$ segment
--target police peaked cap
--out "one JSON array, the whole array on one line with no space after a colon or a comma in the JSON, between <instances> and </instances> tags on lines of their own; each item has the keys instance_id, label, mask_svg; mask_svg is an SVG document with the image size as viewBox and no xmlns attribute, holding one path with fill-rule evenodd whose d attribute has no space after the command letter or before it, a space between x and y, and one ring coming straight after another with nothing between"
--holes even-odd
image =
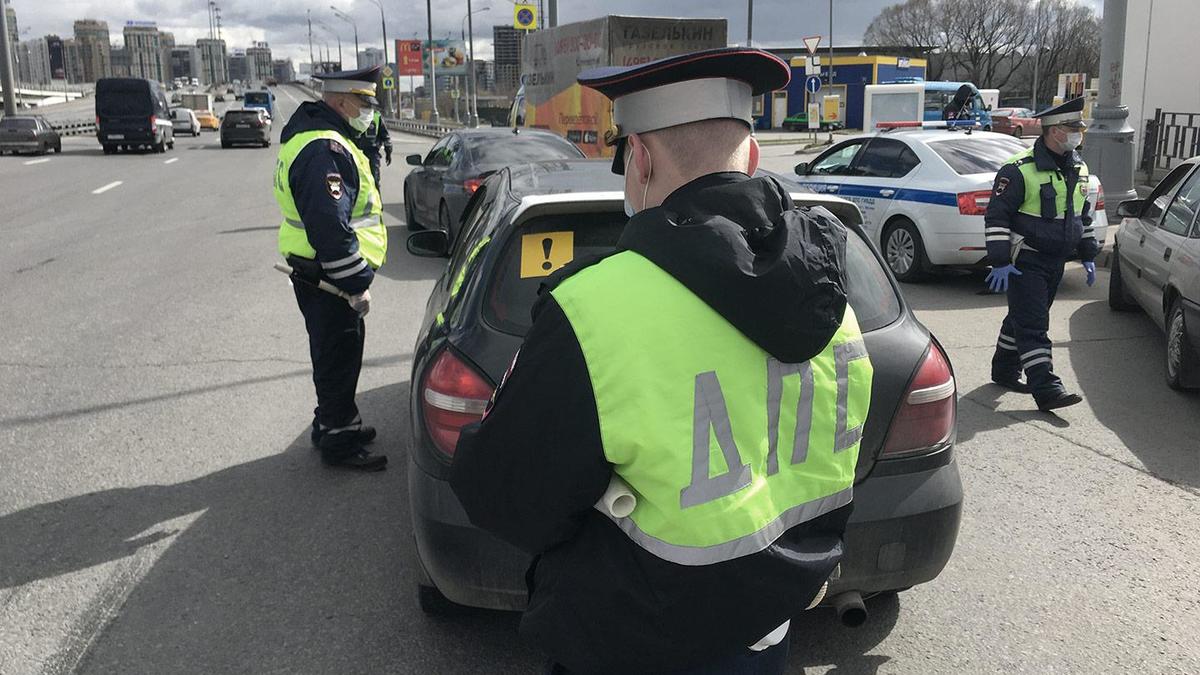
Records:
<instances>
[{"instance_id":1,"label":"police peaked cap","mask_svg":"<svg viewBox=\"0 0 1200 675\"><path fill-rule=\"evenodd\" d=\"M322 81L323 92L356 94L366 103L374 107L379 107L379 103L375 96L379 78L382 67L377 65L350 71L340 71L313 75L314 78Z\"/></svg>"},{"instance_id":2,"label":"police peaked cap","mask_svg":"<svg viewBox=\"0 0 1200 675\"><path fill-rule=\"evenodd\" d=\"M1041 120L1043 126L1065 125L1076 128L1086 128L1087 124L1083 119L1084 98L1079 97L1050 108L1034 115L1033 117Z\"/></svg>"},{"instance_id":3,"label":"police peaked cap","mask_svg":"<svg viewBox=\"0 0 1200 675\"><path fill-rule=\"evenodd\" d=\"M736 119L753 126L752 106L753 97L785 87L790 80L791 70L785 61L765 51L747 48L720 48L680 55L630 67L603 67L581 72L578 82L612 99L614 127L605 132L605 143L616 146L612 172L624 175L624 148L629 134L644 133L699 121L714 119Z\"/></svg>"}]
</instances>

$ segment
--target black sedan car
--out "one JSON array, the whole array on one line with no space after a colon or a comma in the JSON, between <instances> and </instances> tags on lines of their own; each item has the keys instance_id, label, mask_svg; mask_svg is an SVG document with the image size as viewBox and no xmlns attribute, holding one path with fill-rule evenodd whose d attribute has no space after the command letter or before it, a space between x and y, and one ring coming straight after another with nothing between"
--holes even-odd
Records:
<instances>
[{"instance_id":1,"label":"black sedan car","mask_svg":"<svg viewBox=\"0 0 1200 675\"><path fill-rule=\"evenodd\" d=\"M1122 220L1115 239L1109 287L1109 305L1116 311L1143 309L1166 334L1166 381L1174 389L1200 389L1200 218L1200 157L1194 157L1179 165L1163 178L1146 199L1121 202L1117 212Z\"/></svg>"},{"instance_id":2,"label":"black sedan car","mask_svg":"<svg viewBox=\"0 0 1200 675\"><path fill-rule=\"evenodd\" d=\"M435 257L450 252L449 264L430 295L414 352L410 413L413 433L408 481L415 550L426 577L418 582L418 598L424 611L436 613L461 605L512 610L524 608L527 596L524 575L530 560L524 553L472 526L447 481L461 428L478 420L531 325L530 312L543 278L572 259L612 251L625 224L621 179L610 172L610 162L585 160L524 164L501 170L483 182L468 205L461 238L452 246L443 230L415 232L407 240L410 253ZM853 598L901 590L936 578L954 549L961 513L962 489L953 450L956 433L956 384L946 352L906 306L893 278L861 229L858 207L837 197L796 192L792 196L799 205L827 208L852 230L848 247L849 293L875 368L871 407L861 445L851 519L841 577L830 585L829 599L849 592ZM855 611L865 620L861 603Z\"/></svg>"},{"instance_id":3,"label":"black sedan car","mask_svg":"<svg viewBox=\"0 0 1200 675\"><path fill-rule=\"evenodd\" d=\"M61 137L44 117L38 115L18 116L0 118L0 153L9 152L16 154L23 152L33 152L44 154L51 150L59 154L62 149Z\"/></svg>"},{"instance_id":4,"label":"black sedan car","mask_svg":"<svg viewBox=\"0 0 1200 675\"><path fill-rule=\"evenodd\" d=\"M271 120L262 109L258 109L229 110L222 119L220 129L220 140L222 148L229 148L238 144L251 144L269 148L271 144Z\"/></svg>"},{"instance_id":5,"label":"black sedan car","mask_svg":"<svg viewBox=\"0 0 1200 675\"><path fill-rule=\"evenodd\" d=\"M405 216L409 229L434 228L447 232L452 242L456 239L465 205L487 175L507 165L548 160L584 158L583 153L574 145L560 136L545 131L528 129L483 128L456 131L443 136L423 159L420 155L409 155L406 162L415 167L407 176L404 183Z\"/></svg>"}]
</instances>

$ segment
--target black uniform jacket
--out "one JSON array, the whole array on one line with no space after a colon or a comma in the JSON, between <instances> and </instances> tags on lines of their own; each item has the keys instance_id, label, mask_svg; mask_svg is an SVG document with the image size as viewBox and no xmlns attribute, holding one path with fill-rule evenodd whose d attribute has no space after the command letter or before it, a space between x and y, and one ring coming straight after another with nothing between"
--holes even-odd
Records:
<instances>
[{"instance_id":1,"label":"black uniform jacket","mask_svg":"<svg viewBox=\"0 0 1200 675\"><path fill-rule=\"evenodd\" d=\"M291 193L305 227L307 238L314 249L320 266L298 271L308 278L320 277L351 294L361 293L370 286L375 273L369 265L361 265L357 236L350 226L352 209L358 196L359 178L354 160L343 146L337 142L320 139L306 145L292 163L288 177ZM281 145L302 132L321 130L335 131L351 142L358 136L342 116L323 102L303 102L287 123L281 134Z\"/></svg>"},{"instance_id":2,"label":"black uniform jacket","mask_svg":"<svg viewBox=\"0 0 1200 675\"><path fill-rule=\"evenodd\" d=\"M1039 186L1043 217L1025 215L1018 211L1026 198L1024 177L1015 163L1006 163L998 172L994 183L992 195L985 214L985 228L989 235L987 245L989 262L994 268L1009 265L1012 260L1011 242L991 234L1010 231L1023 237L1026 244L1048 257L1066 259L1076 254L1084 262L1093 261L1100 250L1092 228L1092 204L1086 200L1080 213L1073 213L1073 200L1067 200L1067 209L1061 222L1054 218L1056 194L1051 183ZM1057 171L1063 176L1068 196L1079 188L1079 166L1083 161L1075 151L1060 156L1050 151L1042 138L1037 138L1033 148L1033 160L1039 171Z\"/></svg>"},{"instance_id":3,"label":"black uniform jacket","mask_svg":"<svg viewBox=\"0 0 1200 675\"><path fill-rule=\"evenodd\" d=\"M700 664L747 648L806 607L839 561L849 506L793 528L762 552L707 566L685 566L662 560L633 543L613 522L592 508L610 481L611 469L605 458L587 366L570 324L547 289L587 264L604 264L602 258L563 269L542 290L531 330L482 423L464 429L452 468L451 485L474 524L535 555L527 576L531 596L520 630L557 661L583 674L657 672ZM617 249L636 251L672 275L769 353L784 362L803 362L823 350L837 329L845 307L845 227L825 212L794 208L786 192L773 179L752 179L741 173L717 173L698 179L674 192L661 207L640 212L630 220ZM655 377L654 373L629 372L628 377Z\"/></svg>"}]
</instances>

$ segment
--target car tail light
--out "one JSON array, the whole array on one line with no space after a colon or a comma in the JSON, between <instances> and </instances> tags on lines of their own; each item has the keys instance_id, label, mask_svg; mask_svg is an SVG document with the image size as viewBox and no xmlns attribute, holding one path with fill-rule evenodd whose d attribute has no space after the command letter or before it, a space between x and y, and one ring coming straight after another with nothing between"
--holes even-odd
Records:
<instances>
[{"instance_id":1,"label":"car tail light","mask_svg":"<svg viewBox=\"0 0 1200 675\"><path fill-rule=\"evenodd\" d=\"M1098 184L1096 202L1095 206L1094 211L1103 211L1105 208L1105 198L1103 186Z\"/></svg>"},{"instance_id":2,"label":"car tail light","mask_svg":"<svg viewBox=\"0 0 1200 675\"><path fill-rule=\"evenodd\" d=\"M443 349L436 358L425 380L422 393L422 407L426 429L437 448L448 457L453 457L462 428L481 419L493 392L492 388L484 378L449 349Z\"/></svg>"},{"instance_id":3,"label":"car tail light","mask_svg":"<svg viewBox=\"0 0 1200 675\"><path fill-rule=\"evenodd\" d=\"M884 458L916 454L929 450L950 439L956 425L956 385L948 360L937 342L932 342L921 366L905 393L898 411L892 422L882 453Z\"/></svg>"},{"instance_id":4,"label":"car tail light","mask_svg":"<svg viewBox=\"0 0 1200 675\"><path fill-rule=\"evenodd\" d=\"M474 178L464 181L464 187L468 194L474 194L483 182L483 178Z\"/></svg>"},{"instance_id":5,"label":"car tail light","mask_svg":"<svg viewBox=\"0 0 1200 675\"><path fill-rule=\"evenodd\" d=\"M101 120L99 115L97 115L96 118L96 126L99 127L101 123Z\"/></svg>"},{"instance_id":6,"label":"car tail light","mask_svg":"<svg viewBox=\"0 0 1200 675\"><path fill-rule=\"evenodd\" d=\"M991 196L991 190L983 190L961 193L957 194L957 201L959 210L962 215L980 216L985 215Z\"/></svg>"},{"instance_id":7,"label":"car tail light","mask_svg":"<svg viewBox=\"0 0 1200 675\"><path fill-rule=\"evenodd\" d=\"M150 115L149 120L150 129L152 132L156 129L157 119L155 115Z\"/></svg>"}]
</instances>

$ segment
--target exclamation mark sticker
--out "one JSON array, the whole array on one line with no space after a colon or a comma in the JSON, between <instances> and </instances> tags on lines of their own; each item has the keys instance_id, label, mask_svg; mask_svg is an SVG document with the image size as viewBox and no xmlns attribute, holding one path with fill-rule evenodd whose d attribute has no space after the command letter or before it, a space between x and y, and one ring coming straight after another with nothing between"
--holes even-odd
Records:
<instances>
[{"instance_id":1,"label":"exclamation mark sticker","mask_svg":"<svg viewBox=\"0 0 1200 675\"><path fill-rule=\"evenodd\" d=\"M543 238L541 243L545 260L542 264L542 269L548 271L553 268L553 263L551 261L551 251L553 243L553 239L549 238Z\"/></svg>"}]
</instances>

